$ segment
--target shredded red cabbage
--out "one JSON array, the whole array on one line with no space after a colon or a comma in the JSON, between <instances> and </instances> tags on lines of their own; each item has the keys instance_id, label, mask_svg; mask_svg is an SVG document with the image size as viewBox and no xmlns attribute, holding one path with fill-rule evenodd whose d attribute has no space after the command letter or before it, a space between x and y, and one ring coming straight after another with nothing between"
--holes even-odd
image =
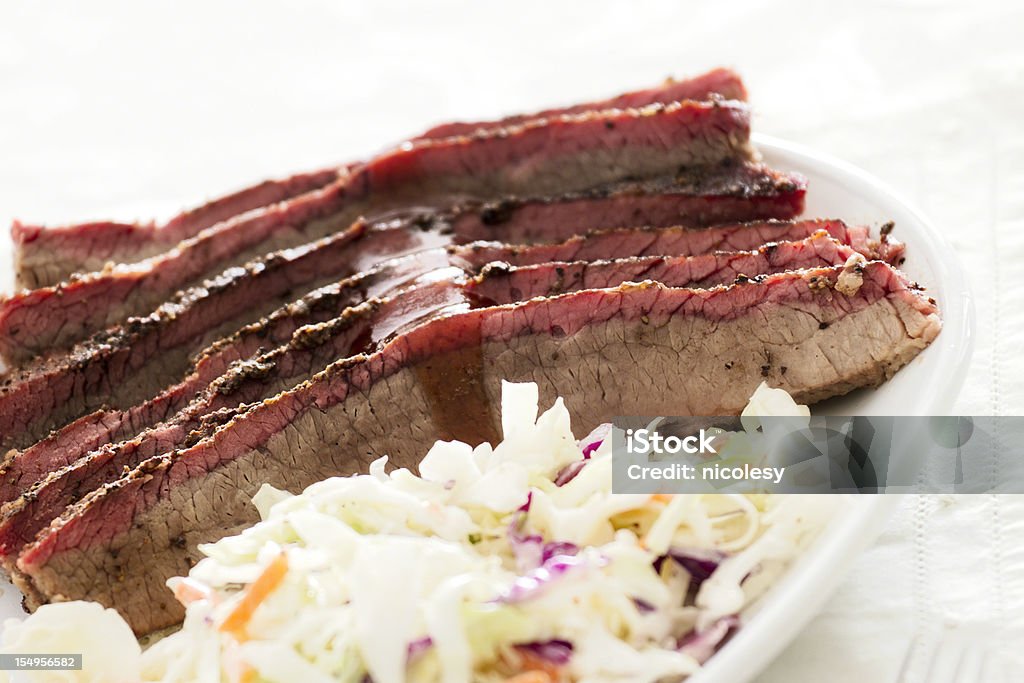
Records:
<instances>
[{"instance_id":1,"label":"shredded red cabbage","mask_svg":"<svg viewBox=\"0 0 1024 683\"><path fill-rule=\"evenodd\" d=\"M612 426L609 422L598 426L589 434L578 442L583 455L584 459L589 459L596 450L601 446L605 439L611 435Z\"/></svg>"},{"instance_id":2,"label":"shredded red cabbage","mask_svg":"<svg viewBox=\"0 0 1024 683\"><path fill-rule=\"evenodd\" d=\"M579 547L573 543L565 541L553 541L544 544L542 551L542 564L547 562L557 556L565 556L569 557L578 555Z\"/></svg>"},{"instance_id":3,"label":"shredded red cabbage","mask_svg":"<svg viewBox=\"0 0 1024 683\"><path fill-rule=\"evenodd\" d=\"M645 600L641 598L636 597L632 597L632 600L637 609L641 613L649 613L655 611L655 606Z\"/></svg>"},{"instance_id":4,"label":"shredded red cabbage","mask_svg":"<svg viewBox=\"0 0 1024 683\"><path fill-rule=\"evenodd\" d=\"M413 659L427 650L433 645L432 637L427 636L411 641L407 647L407 657L409 660Z\"/></svg>"},{"instance_id":5,"label":"shredded red cabbage","mask_svg":"<svg viewBox=\"0 0 1024 683\"><path fill-rule=\"evenodd\" d=\"M559 541L545 542L542 536L535 534L524 534L521 529L525 519L526 511L519 511L514 516L509 525L508 533L509 541L519 571L527 572L537 568L558 555L575 556L580 549L573 543Z\"/></svg>"},{"instance_id":6,"label":"shredded red cabbage","mask_svg":"<svg viewBox=\"0 0 1024 683\"><path fill-rule=\"evenodd\" d=\"M670 558L686 570L691 577L691 588L697 588L710 577L727 555L721 551L706 549L672 547L665 556L658 558L655 562L655 569L659 572L665 559Z\"/></svg>"},{"instance_id":7,"label":"shredded red cabbage","mask_svg":"<svg viewBox=\"0 0 1024 683\"><path fill-rule=\"evenodd\" d=\"M556 639L540 642L533 642L515 645L516 649L528 652L554 664L560 666L567 664L569 661L573 652L573 646L569 641Z\"/></svg>"},{"instance_id":8,"label":"shredded red cabbage","mask_svg":"<svg viewBox=\"0 0 1024 683\"><path fill-rule=\"evenodd\" d=\"M535 569L517 578L513 584L497 600L506 604L519 602L533 598L543 591L552 581L562 577L572 570L585 564L583 560L574 556L556 555Z\"/></svg>"},{"instance_id":9,"label":"shredded red cabbage","mask_svg":"<svg viewBox=\"0 0 1024 683\"><path fill-rule=\"evenodd\" d=\"M603 444L604 440L610 436L612 428L610 424L601 424L586 437L578 442L583 456L581 461L570 463L561 469L554 480L555 486L563 486L573 480L583 468L594 452Z\"/></svg>"},{"instance_id":10,"label":"shredded red cabbage","mask_svg":"<svg viewBox=\"0 0 1024 683\"><path fill-rule=\"evenodd\" d=\"M719 619L702 631L694 631L684 637L678 644L679 651L692 657L702 664L708 660L714 653L724 645L740 626L740 619L735 615L730 615Z\"/></svg>"},{"instance_id":11,"label":"shredded red cabbage","mask_svg":"<svg viewBox=\"0 0 1024 683\"><path fill-rule=\"evenodd\" d=\"M588 462L586 459L570 463L561 469L554 480L555 485L561 487L573 480Z\"/></svg>"}]
</instances>

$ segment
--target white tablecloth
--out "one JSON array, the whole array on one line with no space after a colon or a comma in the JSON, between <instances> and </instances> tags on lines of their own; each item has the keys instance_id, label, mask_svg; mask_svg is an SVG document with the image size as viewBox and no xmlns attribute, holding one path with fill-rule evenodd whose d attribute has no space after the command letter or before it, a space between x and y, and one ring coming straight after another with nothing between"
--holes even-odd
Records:
<instances>
[{"instance_id":1,"label":"white tablecloth","mask_svg":"<svg viewBox=\"0 0 1024 683\"><path fill-rule=\"evenodd\" d=\"M758 130L799 141L853 161L904 191L946 232L970 273L978 311L977 350L957 409L961 414L1008 415L1024 413L1024 295L1024 46L1024 8L993 1L864 0L856 3L746 1L684 7L677 3L530 2L500 3L215 2L192 0L175 3L92 2L6 3L0 8L0 217L58 222L101 217L159 217L255 179L362 156L438 120L493 115L616 92L719 64L735 65L749 81ZM949 622L976 629L1008 643L1024 644L1024 499L1010 497L910 498L873 549L862 557L824 611L762 678L767 682L892 680L913 633ZM7 242L0 241L0 262L6 263Z\"/></svg>"}]
</instances>

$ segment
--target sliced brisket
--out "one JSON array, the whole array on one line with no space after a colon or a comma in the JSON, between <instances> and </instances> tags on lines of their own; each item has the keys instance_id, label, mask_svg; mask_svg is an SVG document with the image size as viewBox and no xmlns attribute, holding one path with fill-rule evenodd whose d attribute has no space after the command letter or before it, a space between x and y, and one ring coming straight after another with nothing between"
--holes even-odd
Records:
<instances>
[{"instance_id":1,"label":"sliced brisket","mask_svg":"<svg viewBox=\"0 0 1024 683\"><path fill-rule=\"evenodd\" d=\"M275 310L265 317L213 343L199 353L177 377L185 378L160 391L164 385L177 380L168 376L162 385L159 377L150 377L147 381L153 397L119 409L104 409L85 415L21 452L10 450L0 468L0 504L13 500L51 472L73 462L86 453L105 444L126 439L176 413L209 384L227 371L232 364L286 343L299 327L334 319L347 307L358 305L369 298L381 296L431 270L449 264L451 260L445 248L421 251L408 257L394 259L368 271L316 290ZM118 404L117 394L108 394L105 405ZM108 356L97 353L93 363L103 363ZM109 372L116 372L119 366L113 364Z\"/></svg>"},{"instance_id":2,"label":"sliced brisket","mask_svg":"<svg viewBox=\"0 0 1024 683\"><path fill-rule=\"evenodd\" d=\"M453 266L467 261L453 253L435 261L437 268L416 285L382 301L376 300L342 311L332 319L297 329L297 318L282 315L260 335L240 334L207 355L203 368L186 383L188 395L200 395L172 418L126 442L104 446L60 468L53 467L46 479L0 510L0 557L17 553L36 533L76 500L147 458L181 447L200 434L234 417L238 406L262 400L309 378L335 360L374 351L378 344L429 318L473 307L496 305L586 289L612 287L628 281L655 280L672 287L703 287L731 283L739 276L753 277L792 269L811 268L845 263L855 252L821 232L804 241L773 243L756 251L724 252L694 256L650 256L588 262L560 262L516 267L504 262L488 264L479 276L472 277L474 271ZM371 292L385 282L398 283L414 270L425 271L423 262L410 268L405 263L393 269L399 272L365 277L316 294L334 293L334 307L358 300L358 292ZM270 345L288 333L281 346L228 368L224 351L236 359L247 358L259 349L253 343ZM223 373L204 388L200 383L212 366ZM15 493L14 476L5 475L5 494ZM408 262L431 253L424 253L401 260ZM21 476L20 491L27 491L26 480ZM168 403L164 395L155 400L158 404ZM180 384L170 392L184 393ZM318 310L329 308L318 301Z\"/></svg>"},{"instance_id":3,"label":"sliced brisket","mask_svg":"<svg viewBox=\"0 0 1024 683\"><path fill-rule=\"evenodd\" d=\"M370 232L370 238L356 250L350 248L366 229L362 224L331 238L229 271L213 284L189 290L150 314L77 346L71 353L54 357L12 375L0 389L0 450L26 447L45 437L31 452L40 457L26 460L48 466L54 445L74 440L64 431L46 439L48 432L103 406L113 409L109 414L90 416L69 430L82 436L82 447L95 447L104 427L148 425L181 408L191 395L180 393L178 402L162 404L158 411L145 411L150 420L126 409L153 396L188 372L189 357L214 330L222 329L224 335L296 298L293 293L366 268L380 258L419 250L462 236L440 234L451 229L452 218L432 216L425 230L408 229L407 219ZM839 221L804 221L725 226L700 231L683 229L647 230L615 230L587 237L574 237L560 244L524 248L519 258L535 262L608 258L626 255L688 255L720 250L747 250L769 241L803 239L819 229L873 258L877 251L865 228L848 228ZM491 227L489 233L510 241L520 241L533 227L527 215L521 223L514 216ZM476 263L509 258L507 245L474 245ZM902 253L896 242L886 242L887 252ZM133 375L140 381L124 382ZM498 253L485 253L493 247Z\"/></svg>"},{"instance_id":4,"label":"sliced brisket","mask_svg":"<svg viewBox=\"0 0 1024 683\"><path fill-rule=\"evenodd\" d=\"M485 130L517 124L529 119L545 118L594 110L637 108L656 103L667 103L684 100L705 100L716 96L724 99L747 100L747 92L739 75L730 69L719 68L696 77L682 80L667 79L664 83L654 88L626 93L610 99L574 105L569 107L545 110L532 114L518 114L494 121L458 122L443 124L430 129L421 137L434 138L468 134L481 129Z\"/></svg>"},{"instance_id":5,"label":"sliced brisket","mask_svg":"<svg viewBox=\"0 0 1024 683\"><path fill-rule=\"evenodd\" d=\"M101 270L108 262L130 263L139 261L172 248L179 242L193 236L208 227L249 211L287 200L323 187L337 180L341 171L337 168L299 174L280 180L269 180L181 213L163 224L132 224L105 222L46 227L14 221L10 232L15 245L17 286L30 289L54 285L74 274Z\"/></svg>"},{"instance_id":6,"label":"sliced brisket","mask_svg":"<svg viewBox=\"0 0 1024 683\"><path fill-rule=\"evenodd\" d=\"M884 381L931 342L941 329L935 306L886 263L873 262L855 268L856 289L835 286L845 266L773 275L711 290L679 289L648 282L449 314L429 321L395 337L374 353L336 362L307 382L237 415L207 438L184 450L156 457L73 505L19 555L16 578L33 606L49 600L90 599L117 608L140 634L176 623L183 613L163 583L170 577L186 573L198 558L197 545L237 532L257 519L249 498L263 482L295 492L324 477L361 471L377 456L388 452L396 465L412 467L435 439L495 440L499 429L495 407L502 379L539 382L546 402L559 395L566 397L576 430L585 431L617 414L672 414L725 415L738 413L761 380L787 390L800 402L812 402Z\"/></svg>"},{"instance_id":7,"label":"sliced brisket","mask_svg":"<svg viewBox=\"0 0 1024 683\"><path fill-rule=\"evenodd\" d=\"M187 372L190 354L203 347L203 340L227 334L296 298L295 290L302 292L366 269L385 256L398 256L449 243L449 237L430 231L370 228L359 222L345 232L301 248L284 251L228 271L217 278L179 294L146 317L132 319L75 346L69 353L53 355L11 375L0 389L0 449L25 447L41 439L50 431L103 406L120 410L146 400ZM181 406L167 405L174 411Z\"/></svg>"},{"instance_id":8,"label":"sliced brisket","mask_svg":"<svg viewBox=\"0 0 1024 683\"><path fill-rule=\"evenodd\" d=\"M16 269L19 287L30 289L57 284L74 274L101 270L107 262L133 263L170 249L183 240L193 236L203 229L251 210L289 199L325 186L356 165L350 164L343 167L296 175L282 180L269 180L186 211L162 225L103 222L53 227L46 227L15 222L12 229L17 259ZM714 96L724 99L746 100L746 92L740 77L730 69L716 69L696 77L678 81L670 79L655 88L624 94L610 99L527 115L518 115L491 122L446 124L434 128L415 139L434 139L469 134L478 129L506 128L533 118L542 118L598 110L636 108L658 103L666 104L682 100L704 100ZM727 219L736 221L770 217L785 218L790 217L774 213L769 216L735 216Z\"/></svg>"},{"instance_id":9,"label":"sliced brisket","mask_svg":"<svg viewBox=\"0 0 1024 683\"><path fill-rule=\"evenodd\" d=\"M865 256L868 260L884 260L894 265L903 259L905 246L888 235L882 240L874 239L866 226L848 226L840 220L815 219L794 221L756 221L750 223L718 226L706 229L671 228L646 228L605 230L574 236L558 244L537 244L512 248L512 257L507 245L484 242L461 246L461 250L471 254L475 264L506 260L516 265L527 265L555 261L590 261L630 254L639 256L660 255L674 256L704 254L716 251L748 251L772 242L801 240L821 231Z\"/></svg>"},{"instance_id":10,"label":"sliced brisket","mask_svg":"<svg viewBox=\"0 0 1024 683\"><path fill-rule=\"evenodd\" d=\"M674 174L680 167L715 164L749 157L749 112L744 104L690 101L635 110L586 113L524 124L517 127L440 140L422 140L376 158L324 189L212 226L167 253L136 264L90 274L68 283L17 294L0 307L0 351L9 361L19 362L33 355L68 345L130 316L147 314L181 288L267 252L299 245L345 228L360 215L375 214L401 207L446 205L459 198L499 199L508 195L543 196L577 191L630 177L645 178Z\"/></svg>"},{"instance_id":11,"label":"sliced brisket","mask_svg":"<svg viewBox=\"0 0 1024 683\"><path fill-rule=\"evenodd\" d=\"M223 372L231 362L248 357L262 346L271 348L285 342L298 326L333 318L344 307L358 302L352 295L376 297L426 271L456 265L471 272L494 260L522 266L555 261L587 261L631 255L687 256L722 251L746 251L770 242L804 239L819 230L875 259L866 227L848 227L838 221L799 221L795 222L764 222L696 230L683 228L611 230L576 236L559 243L516 246L498 242L482 242L450 247L444 253L428 250L405 258L387 262L352 280L332 285L282 307L265 318L214 344L179 375L190 375L148 401L122 409L101 410L86 415L21 452L11 451L0 468L0 503L11 501L43 477L103 444L123 440L177 412L201 387ZM197 333L179 338L195 338L215 320L211 314L193 315L191 306L184 306L164 322L175 325L196 324ZM321 267L321 277L336 272L342 257L333 251L334 242L345 238L341 236L325 240L320 248L330 251L305 273ZM96 346L87 364L94 368L121 354L114 343ZM513 222L505 221L493 233L514 239L522 233ZM256 299L231 306L204 306L208 310L258 309ZM22 391L14 383L0 393L0 407L17 405L23 398L4 403L3 395ZM50 389L35 396L46 396L64 382L56 372L49 374ZM247 269L246 275L272 276L273 268L259 267ZM39 416L53 410L54 404L37 402L33 408ZM149 380L154 385L178 381L170 375ZM206 294L220 297L228 288L208 288ZM79 372L82 362L69 363L65 372ZM64 396L64 402L80 400L81 392ZM163 335L160 326L152 326L146 335ZM13 421L7 424L12 437L19 432ZM291 280L285 282L286 297L291 297ZM105 405L117 404L109 395L102 398ZM124 343L136 342L141 337L124 338ZM108 381L105 386L119 387L119 381ZM232 282L242 287L245 278Z\"/></svg>"},{"instance_id":12,"label":"sliced brisket","mask_svg":"<svg viewBox=\"0 0 1024 683\"><path fill-rule=\"evenodd\" d=\"M518 239L522 241L551 241L590 231L630 226L668 227L673 226L702 226L769 219L790 219L803 212L806 181L802 176L774 171L762 165L746 163L684 170L674 176L635 182L622 182L556 197L523 199L513 197L494 202L467 202L455 221L454 230L464 239L494 239L494 233L504 230L503 223L514 222L522 226Z\"/></svg>"}]
</instances>

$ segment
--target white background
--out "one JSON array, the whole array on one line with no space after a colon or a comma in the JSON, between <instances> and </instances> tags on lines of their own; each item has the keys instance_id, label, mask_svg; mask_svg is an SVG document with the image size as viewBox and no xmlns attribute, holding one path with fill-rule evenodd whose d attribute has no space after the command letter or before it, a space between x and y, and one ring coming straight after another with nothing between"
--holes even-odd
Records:
<instances>
[{"instance_id":1,"label":"white background","mask_svg":"<svg viewBox=\"0 0 1024 683\"><path fill-rule=\"evenodd\" d=\"M882 177L916 202L949 237L971 274L979 315L977 350L958 411L964 414L1024 414L1024 131L1024 7L982 0L962 4L927 0L775 3L746 0L688 6L673 2L476 3L180 2L3 3L0 7L0 219L63 222L102 218L160 218L256 180L364 156L438 121L491 116L612 94L721 64L737 67L748 81L759 131L787 137L847 159ZM827 609L760 680L779 681L892 681L912 637L949 624L978 631L1008 646L1024 643L1024 503L1017 497L910 499L875 548L859 561ZM9 244L0 238L0 263L7 264Z\"/></svg>"}]
</instances>

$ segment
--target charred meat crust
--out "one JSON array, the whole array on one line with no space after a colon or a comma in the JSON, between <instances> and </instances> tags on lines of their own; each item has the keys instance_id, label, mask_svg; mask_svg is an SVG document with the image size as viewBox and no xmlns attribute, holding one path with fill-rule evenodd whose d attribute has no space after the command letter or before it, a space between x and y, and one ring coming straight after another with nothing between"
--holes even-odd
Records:
<instances>
[{"instance_id":1,"label":"charred meat crust","mask_svg":"<svg viewBox=\"0 0 1024 683\"><path fill-rule=\"evenodd\" d=\"M626 93L610 99L541 111L530 114L519 114L493 121L459 122L444 124L430 129L420 137L442 137L469 134L477 130L507 126L530 119L545 118L590 110L633 108L659 102L663 103L682 100L702 100L717 97L724 99L747 100L747 91L739 75L730 69L719 68L693 78L682 80L669 79L655 88Z\"/></svg>"}]
</instances>

